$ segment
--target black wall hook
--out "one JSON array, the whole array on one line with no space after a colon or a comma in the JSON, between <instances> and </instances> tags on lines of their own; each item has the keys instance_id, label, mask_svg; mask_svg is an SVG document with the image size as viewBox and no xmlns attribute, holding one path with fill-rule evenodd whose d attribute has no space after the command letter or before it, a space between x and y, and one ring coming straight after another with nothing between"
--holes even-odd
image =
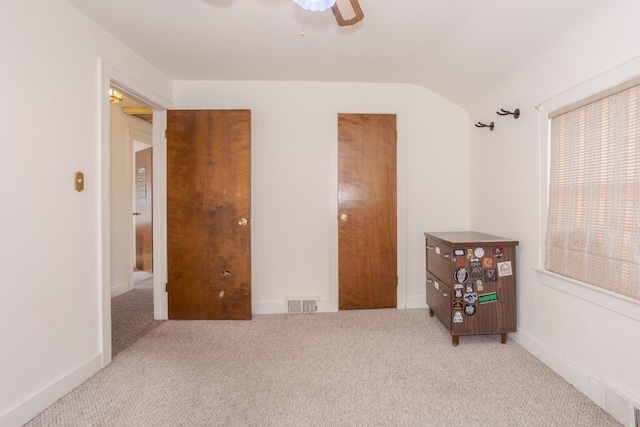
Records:
<instances>
[{"instance_id":1,"label":"black wall hook","mask_svg":"<svg viewBox=\"0 0 640 427\"><path fill-rule=\"evenodd\" d=\"M499 110L501 111L497 111L496 114L503 116L508 115L513 115L515 119L518 119L520 115L520 111L519 109L515 109L514 112L512 112L502 109Z\"/></svg>"},{"instance_id":2,"label":"black wall hook","mask_svg":"<svg viewBox=\"0 0 640 427\"><path fill-rule=\"evenodd\" d=\"M494 129L494 122L490 122L492 123L488 124L489 125L479 122L475 124L476 127L481 128L488 127L492 132Z\"/></svg>"}]
</instances>

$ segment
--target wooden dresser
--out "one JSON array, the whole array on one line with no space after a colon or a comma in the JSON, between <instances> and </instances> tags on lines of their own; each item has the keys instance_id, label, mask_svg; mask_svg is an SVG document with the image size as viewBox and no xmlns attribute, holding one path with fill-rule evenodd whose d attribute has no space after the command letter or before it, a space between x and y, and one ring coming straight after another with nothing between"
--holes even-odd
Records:
<instances>
[{"instance_id":1,"label":"wooden dresser","mask_svg":"<svg viewBox=\"0 0 640 427\"><path fill-rule=\"evenodd\" d=\"M516 331L516 257L515 248L520 242L477 232L435 232L425 233L426 243L426 296L430 317L436 315L452 334L452 344L457 347L460 335L489 334L501 334L501 342L506 343L507 333Z\"/></svg>"}]
</instances>

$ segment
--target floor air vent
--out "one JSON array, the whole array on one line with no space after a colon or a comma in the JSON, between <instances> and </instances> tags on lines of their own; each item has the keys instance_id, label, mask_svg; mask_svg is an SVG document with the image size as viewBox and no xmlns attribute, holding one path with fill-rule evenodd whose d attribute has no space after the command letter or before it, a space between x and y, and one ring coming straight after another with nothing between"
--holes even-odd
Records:
<instances>
[{"instance_id":1,"label":"floor air vent","mask_svg":"<svg viewBox=\"0 0 640 427\"><path fill-rule=\"evenodd\" d=\"M317 310L317 301L313 299L287 299L287 313L315 313Z\"/></svg>"}]
</instances>

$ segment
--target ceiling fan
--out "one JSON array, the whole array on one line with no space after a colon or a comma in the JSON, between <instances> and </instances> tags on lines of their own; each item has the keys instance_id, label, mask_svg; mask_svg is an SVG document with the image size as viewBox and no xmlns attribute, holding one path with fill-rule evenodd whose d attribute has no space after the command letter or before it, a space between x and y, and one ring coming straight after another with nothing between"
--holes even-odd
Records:
<instances>
[{"instance_id":1,"label":"ceiling fan","mask_svg":"<svg viewBox=\"0 0 640 427\"><path fill-rule=\"evenodd\" d=\"M330 6L339 26L344 26L353 25L360 21L365 17L360 6L358 0L336 0L333 6Z\"/></svg>"},{"instance_id":2,"label":"ceiling fan","mask_svg":"<svg viewBox=\"0 0 640 427\"><path fill-rule=\"evenodd\" d=\"M365 17L360 6L358 0L293 0L304 9L314 11L324 11L330 7L337 21L340 26L346 26L353 25L360 21Z\"/></svg>"}]
</instances>

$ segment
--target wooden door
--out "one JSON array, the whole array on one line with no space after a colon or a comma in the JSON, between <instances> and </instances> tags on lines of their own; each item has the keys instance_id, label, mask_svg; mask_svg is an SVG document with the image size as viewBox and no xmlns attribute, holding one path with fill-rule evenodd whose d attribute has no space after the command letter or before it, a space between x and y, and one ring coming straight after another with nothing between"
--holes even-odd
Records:
<instances>
[{"instance_id":1,"label":"wooden door","mask_svg":"<svg viewBox=\"0 0 640 427\"><path fill-rule=\"evenodd\" d=\"M167 138L167 190L168 306L170 319L251 319L250 181L251 112L247 110L208 110L204 111L168 111Z\"/></svg>"},{"instance_id":2,"label":"wooden door","mask_svg":"<svg viewBox=\"0 0 640 427\"><path fill-rule=\"evenodd\" d=\"M338 181L339 309L397 308L397 267L396 136L396 116L372 114L338 114Z\"/></svg>"},{"instance_id":3,"label":"wooden door","mask_svg":"<svg viewBox=\"0 0 640 427\"><path fill-rule=\"evenodd\" d=\"M153 273L153 257L152 253L153 247L152 230L153 226L152 203L152 147L135 152L135 222L136 254L136 269L145 271L149 273Z\"/></svg>"}]
</instances>

